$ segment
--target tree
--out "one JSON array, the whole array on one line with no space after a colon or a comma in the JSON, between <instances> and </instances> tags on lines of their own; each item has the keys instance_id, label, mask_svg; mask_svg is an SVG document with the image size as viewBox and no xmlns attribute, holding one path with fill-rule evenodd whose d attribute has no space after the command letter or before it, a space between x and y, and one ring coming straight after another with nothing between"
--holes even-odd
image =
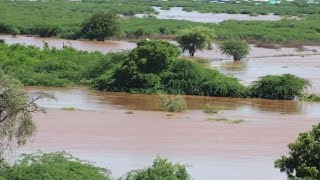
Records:
<instances>
[{"instance_id":1,"label":"tree","mask_svg":"<svg viewBox=\"0 0 320 180\"><path fill-rule=\"evenodd\" d=\"M214 39L215 39L216 36L214 30L208 28L202 27L198 27L192 29L183 31L180 35L177 36L177 40L180 45L181 49L182 47L183 52L188 51L190 56L194 56L195 52L198 50L210 49Z\"/></svg>"},{"instance_id":2,"label":"tree","mask_svg":"<svg viewBox=\"0 0 320 180\"><path fill-rule=\"evenodd\" d=\"M28 155L24 155L23 159L15 163L13 166L5 165L1 168L0 166L0 180L2 176L5 179L23 179L28 180L39 179L56 179L83 180L87 179L94 180L111 180L110 173L107 169L96 167L90 163L83 161L71 156L72 155L62 152L57 152L55 153L40 153Z\"/></svg>"},{"instance_id":3,"label":"tree","mask_svg":"<svg viewBox=\"0 0 320 180\"><path fill-rule=\"evenodd\" d=\"M120 23L118 15L114 12L110 11L105 12L101 11L94 14L87 20L82 24L82 27L81 32L85 38L91 39L95 39L99 41L104 41L106 37L110 37L115 35L119 32L120 28Z\"/></svg>"},{"instance_id":4,"label":"tree","mask_svg":"<svg viewBox=\"0 0 320 180\"><path fill-rule=\"evenodd\" d=\"M296 98L300 98L302 97L304 92L307 88L311 86L309 81L291 74L284 74L282 75L269 75L262 77L261 77L256 81L252 82L251 87L252 98L253 97L259 98L274 99L280 99L291 100Z\"/></svg>"},{"instance_id":5,"label":"tree","mask_svg":"<svg viewBox=\"0 0 320 180\"><path fill-rule=\"evenodd\" d=\"M129 172L124 176L119 179L122 180L171 180L190 180L192 179L187 171L187 167L184 165L178 164L174 164L166 159L161 158L157 157L153 162L152 166L145 169L132 171Z\"/></svg>"},{"instance_id":6,"label":"tree","mask_svg":"<svg viewBox=\"0 0 320 180\"><path fill-rule=\"evenodd\" d=\"M233 56L234 61L239 61L249 54L250 48L247 42L238 40L229 40L221 43L219 48L220 48L221 53L224 54L231 56Z\"/></svg>"},{"instance_id":7,"label":"tree","mask_svg":"<svg viewBox=\"0 0 320 180\"><path fill-rule=\"evenodd\" d=\"M275 167L280 169L281 172L285 172L287 174L288 178L292 180L297 179L312 180L316 180L320 179L320 165L319 167L320 161L320 124L313 126L312 130L308 132L302 133L299 135L296 141L288 145L289 151L289 156L283 156L275 161Z\"/></svg>"},{"instance_id":8,"label":"tree","mask_svg":"<svg viewBox=\"0 0 320 180\"><path fill-rule=\"evenodd\" d=\"M32 120L31 113L39 111L44 111L44 109L40 108L35 102L40 99L47 97L52 97L48 95L43 93L36 94L30 101L28 97L21 89L21 84L16 80L4 74L4 72L0 70L0 160L1 160L3 153L6 149L15 145L22 145L26 143L26 140L34 134L36 127Z\"/></svg>"}]
</instances>

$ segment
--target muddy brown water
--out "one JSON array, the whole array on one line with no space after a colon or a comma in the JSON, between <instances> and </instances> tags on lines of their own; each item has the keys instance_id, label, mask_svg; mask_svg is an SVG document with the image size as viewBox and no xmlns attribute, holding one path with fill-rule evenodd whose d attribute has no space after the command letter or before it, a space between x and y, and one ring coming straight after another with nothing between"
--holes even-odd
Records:
<instances>
[{"instance_id":1,"label":"muddy brown water","mask_svg":"<svg viewBox=\"0 0 320 180\"><path fill-rule=\"evenodd\" d=\"M250 21L255 20L276 21L281 19L281 17L276 15L265 15L251 16L244 14L235 14L219 13L213 14L215 13L200 13L195 11L191 12L189 12L183 11L183 7L173 7L169 10L163 10L162 11L160 7L153 7L159 14L153 15L158 19L167 19L182 20L186 20L195 22L212 23L219 23L223 21L230 20L245 20ZM141 14L137 14L136 16L141 18L145 17L149 15Z\"/></svg>"},{"instance_id":2,"label":"muddy brown water","mask_svg":"<svg viewBox=\"0 0 320 180\"><path fill-rule=\"evenodd\" d=\"M75 88L50 88L28 87L24 89L31 94L41 90L55 95L58 100L52 101L44 100L39 102L39 105L49 108L47 114L33 114L38 126L38 132L32 143L23 148L19 152L33 152L39 149L43 151L54 151L65 150L83 159L94 161L99 165L110 168L116 178L130 169L142 168L150 164L153 158L158 154L176 161L190 164L189 171L195 180L209 180L213 177L226 180L239 179L253 180L260 179L285 180L285 176L273 167L273 161L281 155L287 153L287 144L295 139L299 133L307 130L319 122L320 114L319 110L320 104L296 101L275 101L256 99L241 99L206 97L184 96L188 105L188 110L184 113L168 113L159 111L159 101L157 95L144 95L120 93L112 93L89 90L83 87ZM207 114L202 112L202 107L208 103L218 106L220 110L217 114ZM238 124L233 124L225 122L216 122L214 118L225 118L229 120L243 119L245 122ZM82 110L69 111L60 109L66 107L73 107ZM132 110L133 114L126 114L127 110Z\"/></svg>"}]
</instances>

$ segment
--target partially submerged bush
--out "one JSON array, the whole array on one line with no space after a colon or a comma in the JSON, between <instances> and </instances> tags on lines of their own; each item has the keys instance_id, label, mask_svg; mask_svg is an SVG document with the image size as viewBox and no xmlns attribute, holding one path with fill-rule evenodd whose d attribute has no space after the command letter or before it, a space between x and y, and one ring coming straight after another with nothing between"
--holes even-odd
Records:
<instances>
[{"instance_id":1,"label":"partially submerged bush","mask_svg":"<svg viewBox=\"0 0 320 180\"><path fill-rule=\"evenodd\" d=\"M24 158L11 167L6 164L6 167L0 168L0 180L2 176L5 179L24 179L28 180L37 179L67 179L88 180L86 179L95 180L111 180L110 174L108 170L103 168L96 167L89 163L75 158L68 154L63 152L58 152L56 153L50 153L25 155Z\"/></svg>"},{"instance_id":2,"label":"partially submerged bush","mask_svg":"<svg viewBox=\"0 0 320 180\"><path fill-rule=\"evenodd\" d=\"M176 96L160 95L160 103L161 107L164 111L171 112L182 112L186 110L187 106L185 100L180 96Z\"/></svg>"},{"instance_id":3,"label":"partially submerged bush","mask_svg":"<svg viewBox=\"0 0 320 180\"><path fill-rule=\"evenodd\" d=\"M285 172L290 180L302 179L305 180L316 180L320 179L320 149L320 124L313 126L312 130L308 132L302 133L299 135L296 141L288 145L289 149L289 156L283 156L275 161L275 167L280 169L281 172Z\"/></svg>"},{"instance_id":4,"label":"partially submerged bush","mask_svg":"<svg viewBox=\"0 0 320 180\"><path fill-rule=\"evenodd\" d=\"M121 180L190 180L192 179L188 172L187 171L187 167L178 163L174 164L166 159L163 159L159 157L158 157L154 160L153 165L149 167L144 169L131 171L129 172L124 176L119 179Z\"/></svg>"},{"instance_id":5,"label":"partially submerged bush","mask_svg":"<svg viewBox=\"0 0 320 180\"><path fill-rule=\"evenodd\" d=\"M250 48L248 43L244 41L236 40L228 40L223 42L222 42L219 47L222 54L225 54L229 56L232 56L235 61L238 61L242 59L249 54Z\"/></svg>"},{"instance_id":6,"label":"partially submerged bush","mask_svg":"<svg viewBox=\"0 0 320 180\"><path fill-rule=\"evenodd\" d=\"M252 97L260 98L273 99L277 99L290 100L302 97L304 92L307 88L311 86L309 81L291 74L285 74L283 75L269 75L262 77L261 77L256 81L254 81L251 85L251 89Z\"/></svg>"},{"instance_id":7,"label":"partially submerged bush","mask_svg":"<svg viewBox=\"0 0 320 180\"><path fill-rule=\"evenodd\" d=\"M203 110L204 113L212 114L220 112L218 111L220 110L216 107L210 104L206 104Z\"/></svg>"},{"instance_id":8,"label":"partially submerged bush","mask_svg":"<svg viewBox=\"0 0 320 180\"><path fill-rule=\"evenodd\" d=\"M300 98L302 100L307 101L311 101L315 102L320 101L320 95L312 94L308 94L310 95L305 95Z\"/></svg>"}]
</instances>

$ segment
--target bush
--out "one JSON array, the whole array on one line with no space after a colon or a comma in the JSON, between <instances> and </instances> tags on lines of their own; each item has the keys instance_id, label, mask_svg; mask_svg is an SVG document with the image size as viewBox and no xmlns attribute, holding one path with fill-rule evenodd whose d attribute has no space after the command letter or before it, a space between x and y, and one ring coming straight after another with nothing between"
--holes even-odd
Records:
<instances>
[{"instance_id":1,"label":"bush","mask_svg":"<svg viewBox=\"0 0 320 180\"><path fill-rule=\"evenodd\" d=\"M273 99L279 99L290 100L302 97L304 92L307 88L311 86L309 81L290 74L285 74L283 75L270 75L262 77L261 77L256 81L254 81L251 85L251 89L252 97L260 98Z\"/></svg>"},{"instance_id":2,"label":"bush","mask_svg":"<svg viewBox=\"0 0 320 180\"><path fill-rule=\"evenodd\" d=\"M159 157L157 157L153 162L152 166L141 170L137 170L131 171L121 178L119 179L122 180L190 180L192 179L187 171L187 167L184 165L178 164L174 164L167 160L168 159L163 159Z\"/></svg>"},{"instance_id":3,"label":"bush","mask_svg":"<svg viewBox=\"0 0 320 180\"><path fill-rule=\"evenodd\" d=\"M84 37L90 39L95 39L99 41L104 41L106 37L109 37L117 35L117 34L120 30L120 20L118 16L115 12L110 11L104 12L101 11L94 14L87 20L82 24L82 27L81 32Z\"/></svg>"},{"instance_id":4,"label":"bush","mask_svg":"<svg viewBox=\"0 0 320 180\"><path fill-rule=\"evenodd\" d=\"M160 95L160 103L161 107L164 111L171 112L182 112L186 110L187 106L186 107L186 102L184 100L181 96L174 96Z\"/></svg>"},{"instance_id":5,"label":"bush","mask_svg":"<svg viewBox=\"0 0 320 180\"><path fill-rule=\"evenodd\" d=\"M1 176L5 179L24 179L28 180L35 179L73 179L84 180L88 179L93 180L111 180L108 169L100 168L96 167L89 163L75 158L68 154L63 152L59 152L57 153L49 153L26 155L24 157L21 161L18 161L15 165L11 167L7 166L5 168L1 168L0 171Z\"/></svg>"},{"instance_id":6,"label":"bush","mask_svg":"<svg viewBox=\"0 0 320 180\"><path fill-rule=\"evenodd\" d=\"M308 132L302 133L299 135L296 141L288 145L289 149L289 156L283 156L275 161L275 167L280 169L281 172L285 172L287 174L288 178L293 180L296 179L315 180L320 179L320 165L319 167L320 161L320 124L313 126L312 130Z\"/></svg>"},{"instance_id":7,"label":"bush","mask_svg":"<svg viewBox=\"0 0 320 180\"><path fill-rule=\"evenodd\" d=\"M234 40L229 40L221 43L219 47L222 54L227 54L225 55L233 56L233 59L236 61L238 61L242 59L249 54L249 52L250 48L248 43L244 41Z\"/></svg>"},{"instance_id":8,"label":"bush","mask_svg":"<svg viewBox=\"0 0 320 180\"><path fill-rule=\"evenodd\" d=\"M60 28L58 26L50 25L37 25L34 29L34 33L39 35L41 37L47 37L58 36L56 35L60 32Z\"/></svg>"},{"instance_id":9,"label":"bush","mask_svg":"<svg viewBox=\"0 0 320 180\"><path fill-rule=\"evenodd\" d=\"M219 109L212 105L208 104L206 104L203 110L204 113L210 114L214 114L219 112Z\"/></svg>"}]
</instances>

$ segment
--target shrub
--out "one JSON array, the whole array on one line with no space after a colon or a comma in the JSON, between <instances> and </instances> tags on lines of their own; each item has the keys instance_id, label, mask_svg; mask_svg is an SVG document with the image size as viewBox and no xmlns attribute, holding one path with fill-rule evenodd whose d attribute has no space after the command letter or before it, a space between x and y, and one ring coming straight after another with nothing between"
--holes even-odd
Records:
<instances>
[{"instance_id":1,"label":"shrub","mask_svg":"<svg viewBox=\"0 0 320 180\"><path fill-rule=\"evenodd\" d=\"M182 112L186 110L187 106L186 107L186 102L184 100L181 96L174 96L160 95L160 103L161 107L164 111L171 112Z\"/></svg>"},{"instance_id":2,"label":"shrub","mask_svg":"<svg viewBox=\"0 0 320 180\"><path fill-rule=\"evenodd\" d=\"M49 153L25 155L23 159L19 161L12 167L1 168L0 171L1 176L5 179L73 179L84 180L88 179L93 180L111 180L109 171L107 169L96 167L89 163L75 158L68 154L63 152L56 153Z\"/></svg>"},{"instance_id":3,"label":"shrub","mask_svg":"<svg viewBox=\"0 0 320 180\"><path fill-rule=\"evenodd\" d=\"M254 81L251 85L251 89L252 97L271 99L278 99L291 100L297 98L299 98L303 96L303 92L309 87L311 86L309 82L309 81L291 74L285 74L283 75L269 75L262 77L261 77L256 81Z\"/></svg>"},{"instance_id":4,"label":"shrub","mask_svg":"<svg viewBox=\"0 0 320 180\"><path fill-rule=\"evenodd\" d=\"M104 41L106 37L109 37L117 35L117 34L120 30L120 20L118 16L115 12L109 11L105 12L101 11L94 14L82 24L82 28L81 31L83 36L89 39L95 39L99 41Z\"/></svg>"},{"instance_id":5,"label":"shrub","mask_svg":"<svg viewBox=\"0 0 320 180\"><path fill-rule=\"evenodd\" d=\"M300 98L301 100L310 101L314 101L315 102L320 101L320 95L312 94L308 94L310 95L305 95Z\"/></svg>"},{"instance_id":6,"label":"shrub","mask_svg":"<svg viewBox=\"0 0 320 180\"><path fill-rule=\"evenodd\" d=\"M153 162L152 166L149 167L144 169L131 171L129 172L124 176L119 179L122 180L190 180L192 179L187 171L187 167L184 165L178 164L174 164L166 159L163 159L159 157L157 157Z\"/></svg>"},{"instance_id":7,"label":"shrub","mask_svg":"<svg viewBox=\"0 0 320 180\"><path fill-rule=\"evenodd\" d=\"M231 56L233 56L233 59L236 61L238 61L242 59L249 54L250 47L249 47L248 43L244 41L234 40L230 40L222 42L219 46L221 53L224 54Z\"/></svg>"},{"instance_id":8,"label":"shrub","mask_svg":"<svg viewBox=\"0 0 320 180\"><path fill-rule=\"evenodd\" d=\"M218 113L219 111L219 109L212 105L208 104L206 104L203 110L204 113L211 114Z\"/></svg>"},{"instance_id":9,"label":"shrub","mask_svg":"<svg viewBox=\"0 0 320 180\"><path fill-rule=\"evenodd\" d=\"M60 32L60 28L57 26L51 25L47 25L43 24L45 25L37 25L34 30L34 32L40 36L41 37L47 37L58 36L56 35Z\"/></svg>"},{"instance_id":10,"label":"shrub","mask_svg":"<svg viewBox=\"0 0 320 180\"><path fill-rule=\"evenodd\" d=\"M289 156L283 156L275 161L275 167L280 169L281 172L285 172L289 179L304 179L313 180L320 179L320 149L320 124L313 126L312 130L308 132L302 133L299 135L296 141L288 145L289 149Z\"/></svg>"}]
</instances>

